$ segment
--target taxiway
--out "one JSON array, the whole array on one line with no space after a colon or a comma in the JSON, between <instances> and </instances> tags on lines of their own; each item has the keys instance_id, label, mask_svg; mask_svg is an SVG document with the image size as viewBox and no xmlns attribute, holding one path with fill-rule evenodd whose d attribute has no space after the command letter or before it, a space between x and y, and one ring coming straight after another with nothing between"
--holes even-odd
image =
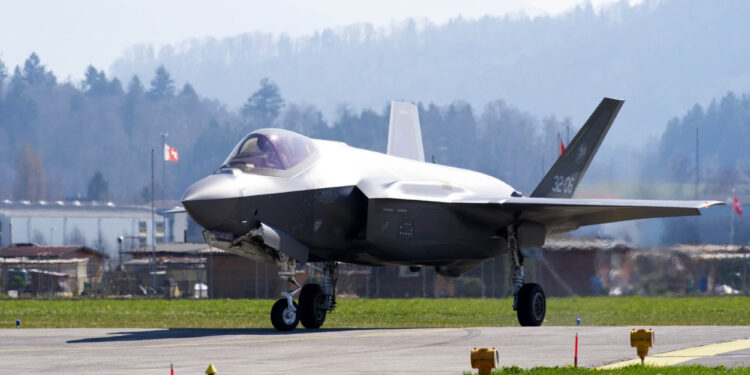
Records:
<instances>
[{"instance_id":1,"label":"taxiway","mask_svg":"<svg viewBox=\"0 0 750 375\"><path fill-rule=\"evenodd\" d=\"M221 374L287 374L294 373L317 374L410 374L428 372L434 374L459 374L470 370L469 353L473 347L495 347L499 350L501 366L569 366L573 361L573 348L575 333L579 334L579 366L598 367L635 358L635 349L629 346L630 327L508 327L405 329L327 329L315 331L300 329L290 333L280 333L270 329L0 329L0 365L3 373L138 374L169 374L170 364L174 364L175 374L202 374L211 362ZM646 363L750 366L750 327L697 327L685 326L653 327L643 326L638 328L654 328L656 343Z\"/></svg>"}]
</instances>

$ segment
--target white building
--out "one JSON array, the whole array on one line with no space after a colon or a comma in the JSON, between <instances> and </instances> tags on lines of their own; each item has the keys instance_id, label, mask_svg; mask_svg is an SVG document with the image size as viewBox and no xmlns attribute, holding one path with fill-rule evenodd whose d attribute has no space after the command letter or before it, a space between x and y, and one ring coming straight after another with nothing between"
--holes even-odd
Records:
<instances>
[{"instance_id":1,"label":"white building","mask_svg":"<svg viewBox=\"0 0 750 375\"><path fill-rule=\"evenodd\" d=\"M15 243L36 243L42 245L85 245L107 254L114 260L118 260L118 237L124 237L123 250L152 245L151 206L118 206L112 203L68 201L46 202L36 202L3 200L0 204L0 247L5 247ZM165 217L157 214L155 218L155 238L157 243L170 242L183 242L187 225L186 214L166 215L166 233L165 229Z\"/></svg>"}]
</instances>

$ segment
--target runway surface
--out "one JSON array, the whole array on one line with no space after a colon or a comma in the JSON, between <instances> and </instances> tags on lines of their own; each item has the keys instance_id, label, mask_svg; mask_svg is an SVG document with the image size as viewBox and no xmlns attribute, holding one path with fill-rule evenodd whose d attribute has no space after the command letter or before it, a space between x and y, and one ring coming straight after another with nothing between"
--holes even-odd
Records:
<instances>
[{"instance_id":1,"label":"runway surface","mask_svg":"<svg viewBox=\"0 0 750 375\"><path fill-rule=\"evenodd\" d=\"M174 364L175 374L203 374L210 362L223 374L411 374L427 372L433 374L459 374L470 370L469 353L473 347L495 347L499 350L501 366L567 366L572 363L575 332L579 333L579 366L598 367L635 358L635 349L629 346L630 328L651 328L655 330L656 344L646 362L665 364L694 364L736 366L750 366L750 327L649 327L638 327L542 327L536 328L506 327L419 329L352 329L311 331L299 329L291 333L281 333L268 329L12 329L0 330L0 367L2 373L109 374L169 374L170 363Z\"/></svg>"}]
</instances>

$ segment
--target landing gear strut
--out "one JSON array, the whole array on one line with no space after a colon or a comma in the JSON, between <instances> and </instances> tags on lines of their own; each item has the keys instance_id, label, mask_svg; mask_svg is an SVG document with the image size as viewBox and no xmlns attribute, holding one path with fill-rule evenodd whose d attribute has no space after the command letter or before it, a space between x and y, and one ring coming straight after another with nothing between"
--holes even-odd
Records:
<instances>
[{"instance_id":1,"label":"landing gear strut","mask_svg":"<svg viewBox=\"0 0 750 375\"><path fill-rule=\"evenodd\" d=\"M274 327L280 331L290 331L296 328L299 322L298 313L298 307L293 298L294 294L298 293L302 288L295 278L296 260L287 256L282 253L277 262L279 269L278 273L281 279L294 285L295 289L285 292L281 292L282 298L276 301L273 306L271 312L271 321Z\"/></svg>"},{"instance_id":2,"label":"landing gear strut","mask_svg":"<svg viewBox=\"0 0 750 375\"><path fill-rule=\"evenodd\" d=\"M338 273L337 262L325 262L324 267L324 278L323 287L317 284L307 284L302 288L294 277L296 265L296 261L282 254L277 262L281 279L295 285L293 290L281 293L282 297L273 306L271 313L271 322L278 331L290 331L296 328L300 321L307 329L316 329L322 326L328 313L335 308L335 289ZM293 296L299 292L299 305L294 302Z\"/></svg>"},{"instance_id":3,"label":"landing gear strut","mask_svg":"<svg viewBox=\"0 0 750 375\"><path fill-rule=\"evenodd\" d=\"M507 238L513 261L511 272L512 283L513 287L513 308L517 313L518 320L521 326L540 326L544 320L546 309L546 298L542 288L538 283L524 283L525 276L523 264L524 259L518 243L518 227L515 225L509 225L507 229L508 238Z\"/></svg>"}]
</instances>

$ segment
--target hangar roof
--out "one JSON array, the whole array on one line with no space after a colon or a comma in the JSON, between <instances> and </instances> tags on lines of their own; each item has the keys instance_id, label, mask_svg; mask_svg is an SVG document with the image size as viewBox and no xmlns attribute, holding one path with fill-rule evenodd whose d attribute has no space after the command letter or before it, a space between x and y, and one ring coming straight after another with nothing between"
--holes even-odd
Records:
<instances>
[{"instance_id":1,"label":"hangar roof","mask_svg":"<svg viewBox=\"0 0 750 375\"><path fill-rule=\"evenodd\" d=\"M0 202L0 214L14 217L81 217L104 218L143 218L150 219L151 211L150 206L118 206L111 202L96 202L66 201L47 202L45 201L34 202L24 201L11 201L6 199Z\"/></svg>"},{"instance_id":2,"label":"hangar roof","mask_svg":"<svg viewBox=\"0 0 750 375\"><path fill-rule=\"evenodd\" d=\"M31 244L17 244L0 249L0 258L8 258L25 257L27 258L40 257L63 258L69 254L80 251L85 253L89 253L92 255L109 258L108 255L91 248L83 246L56 246L48 247Z\"/></svg>"},{"instance_id":3,"label":"hangar roof","mask_svg":"<svg viewBox=\"0 0 750 375\"><path fill-rule=\"evenodd\" d=\"M169 243L167 244L157 244L155 250L156 253L162 255L188 255L207 254L212 251L215 254L222 253L226 253L226 251L213 247L213 248L204 243ZM131 250L127 253L134 255L150 255L152 251L151 247L145 247Z\"/></svg>"}]
</instances>

